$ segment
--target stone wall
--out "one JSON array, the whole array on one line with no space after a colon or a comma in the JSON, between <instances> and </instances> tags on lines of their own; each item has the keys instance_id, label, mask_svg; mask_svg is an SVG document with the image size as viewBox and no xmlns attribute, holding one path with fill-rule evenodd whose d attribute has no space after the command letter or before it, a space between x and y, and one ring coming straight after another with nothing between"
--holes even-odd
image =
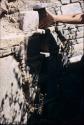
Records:
<instances>
[{"instance_id":1,"label":"stone wall","mask_svg":"<svg viewBox=\"0 0 84 125\"><path fill-rule=\"evenodd\" d=\"M68 54L70 62L74 62L75 60L75 62L80 60L83 54L83 44L84 34L83 36L84 32L84 25L82 24L76 24L72 25L74 24L59 23L57 25L56 23L56 27L59 29L57 29L60 33L58 34L60 34L59 36L55 29L55 24L54 26L49 27L49 28L55 39L57 43L57 44L61 44L62 42L62 45L64 41L62 40L63 36L66 42L69 46L69 56ZM47 9L48 9L53 13L58 15L65 14L67 15L70 14L82 13L84 11L84 7L83 6L84 2L83 0L77 1L79 0L53 0L53 1L51 0L50 4L48 1L46 5L47 5ZM39 2L38 0L36 4L35 2L32 3L31 4L29 0L30 8L31 11L33 7L33 5L40 3ZM27 29L23 29L26 30L28 31L27 27L24 27ZM27 15L26 17L26 21L28 19ZM27 7L26 5L26 10L28 10ZM39 18L37 17L35 16L35 18ZM36 19L37 21L38 23L38 19ZM33 25L31 26L32 28L33 26ZM33 28L31 29L35 30ZM43 2L45 3L44 0ZM25 12L26 14L26 11Z\"/></svg>"},{"instance_id":2,"label":"stone wall","mask_svg":"<svg viewBox=\"0 0 84 125\"><path fill-rule=\"evenodd\" d=\"M30 103L34 101L32 99L35 99L35 96L34 89L36 93L37 91L37 84L38 80L37 78L33 87L33 82L31 74L29 74L29 70L25 62L26 60L25 58L26 52L23 48L28 45L29 39L31 37L35 38L37 41L36 37L33 37L33 32L31 31L33 25L32 24L30 28L27 35L25 32L19 29L17 31L17 29L13 23L11 25L8 21L4 26L4 27L1 27L0 42L0 124L14 123L15 124L22 124L27 123L27 118L29 118L31 113L33 113L35 109L33 108L38 108L34 106L36 105L30 105ZM58 26L52 26L48 28L58 46L64 47L63 48L63 49L67 48L66 50L68 54L67 56L71 62L75 62L80 60L83 54L83 42L84 36L83 31L84 33L83 25L75 25L60 23L56 25ZM51 13L59 14L78 13L82 12L84 9L82 0L59 0L51 3L47 3L47 8L53 12ZM46 31L42 30L34 30L33 29L34 33L40 34L41 38L46 42L47 42L47 38L43 39L46 38L41 36L46 36ZM9 30L4 33L6 33L5 35L2 31L5 26L5 30L7 30L7 25L9 25L10 26L12 30L8 29ZM32 10L32 6L36 3L34 2L32 5L30 0L30 5L31 5L29 9ZM38 22L38 15L36 12L36 19ZM38 49L39 46L34 46ZM27 6L25 4L26 8L27 10ZM28 98L29 96L31 99ZM61 52L61 51L62 50L58 51ZM7 21L6 19L5 22ZM30 86L30 91L29 89ZM26 93L23 92L25 91Z\"/></svg>"},{"instance_id":3,"label":"stone wall","mask_svg":"<svg viewBox=\"0 0 84 125\"><path fill-rule=\"evenodd\" d=\"M61 33L62 37L63 35L69 44L70 42L72 50L70 51L72 56L73 56L73 57L77 56L81 57L83 54L83 43L84 39L83 41L84 37L84 25L82 24L80 24L76 25L78 24L73 25L73 24L58 23L57 28L58 26L58 29ZM81 1L75 0L59 0L58 2L57 0L54 4L52 3L51 5L50 3L49 9L54 13L59 15L64 14L68 15L69 14L80 13L84 12L84 6L83 8L84 1L80 0ZM56 41L58 41L59 43L59 39L56 35L55 37ZM78 60L74 60L74 58L72 59L71 58L71 63L72 61L73 60L73 61L77 61ZM53 7L52 9L52 4L53 6ZM61 40L62 42L62 39Z\"/></svg>"}]
</instances>

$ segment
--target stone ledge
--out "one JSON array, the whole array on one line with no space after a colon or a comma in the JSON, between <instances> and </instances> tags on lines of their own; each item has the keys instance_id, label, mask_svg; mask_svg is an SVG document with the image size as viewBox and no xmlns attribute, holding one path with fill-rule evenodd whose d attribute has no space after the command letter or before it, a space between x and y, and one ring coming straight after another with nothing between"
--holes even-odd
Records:
<instances>
[{"instance_id":1,"label":"stone ledge","mask_svg":"<svg viewBox=\"0 0 84 125\"><path fill-rule=\"evenodd\" d=\"M0 49L7 48L15 45L19 45L20 43L24 42L25 38L25 35L23 34L18 34L10 33L8 37L8 35L2 36L0 38Z\"/></svg>"},{"instance_id":2,"label":"stone ledge","mask_svg":"<svg viewBox=\"0 0 84 125\"><path fill-rule=\"evenodd\" d=\"M77 2L79 2L79 0L71 0L72 3Z\"/></svg>"},{"instance_id":3,"label":"stone ledge","mask_svg":"<svg viewBox=\"0 0 84 125\"><path fill-rule=\"evenodd\" d=\"M19 34L10 33L8 37L8 35L6 35L2 37L1 35L0 42L0 58L5 57L3 56L7 56L14 53L16 50L16 48L20 48L20 45L24 43L25 41L25 34L21 34L17 33ZM15 49L15 50L14 51L14 49ZM17 50L18 52L18 49Z\"/></svg>"},{"instance_id":4,"label":"stone ledge","mask_svg":"<svg viewBox=\"0 0 84 125\"><path fill-rule=\"evenodd\" d=\"M28 40L30 37L31 36L36 33L37 34L45 34L45 30L41 29L36 29L38 30L27 33L17 33L19 34L10 33L8 37L8 35L6 35L2 37L1 35L0 42L0 58L4 57L5 56L9 56L7 55L13 54L16 52L14 51L19 51L20 47L20 45L25 43L28 44Z\"/></svg>"},{"instance_id":5,"label":"stone ledge","mask_svg":"<svg viewBox=\"0 0 84 125\"><path fill-rule=\"evenodd\" d=\"M20 48L20 45L15 45L17 46L14 46L6 48L0 50L0 58L2 58L6 56L8 56L15 53L15 52L19 52Z\"/></svg>"}]
</instances>

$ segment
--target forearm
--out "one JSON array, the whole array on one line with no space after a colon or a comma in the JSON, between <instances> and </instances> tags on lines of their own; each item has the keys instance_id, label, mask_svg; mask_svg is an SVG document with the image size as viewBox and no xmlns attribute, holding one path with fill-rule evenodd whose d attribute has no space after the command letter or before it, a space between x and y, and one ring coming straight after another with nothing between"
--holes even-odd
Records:
<instances>
[{"instance_id":1,"label":"forearm","mask_svg":"<svg viewBox=\"0 0 84 125\"><path fill-rule=\"evenodd\" d=\"M46 28L50 26L51 25L52 25L57 22L58 23L62 23L75 24L84 24L84 13L73 14L65 15L57 15L53 14L49 11L48 10L44 10L42 13L42 10L40 14L39 12L39 28Z\"/></svg>"},{"instance_id":2,"label":"forearm","mask_svg":"<svg viewBox=\"0 0 84 125\"><path fill-rule=\"evenodd\" d=\"M77 24L84 23L84 14L73 14L71 15L52 15L53 17L54 22L59 22L73 24Z\"/></svg>"}]
</instances>

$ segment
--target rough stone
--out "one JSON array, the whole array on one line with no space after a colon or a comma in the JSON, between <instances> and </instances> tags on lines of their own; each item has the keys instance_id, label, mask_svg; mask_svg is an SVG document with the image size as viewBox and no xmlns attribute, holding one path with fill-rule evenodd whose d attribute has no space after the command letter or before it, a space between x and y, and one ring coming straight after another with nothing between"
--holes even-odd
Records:
<instances>
[{"instance_id":1,"label":"rough stone","mask_svg":"<svg viewBox=\"0 0 84 125\"><path fill-rule=\"evenodd\" d=\"M84 26L82 25L83 26L78 26L78 31L82 31L83 33L84 29Z\"/></svg>"},{"instance_id":2,"label":"rough stone","mask_svg":"<svg viewBox=\"0 0 84 125\"><path fill-rule=\"evenodd\" d=\"M82 12L84 12L84 1L80 1L81 9L82 7Z\"/></svg>"},{"instance_id":3,"label":"rough stone","mask_svg":"<svg viewBox=\"0 0 84 125\"><path fill-rule=\"evenodd\" d=\"M82 38L84 37L84 32L82 31L78 32L77 31L76 37L77 39Z\"/></svg>"},{"instance_id":4,"label":"rough stone","mask_svg":"<svg viewBox=\"0 0 84 125\"><path fill-rule=\"evenodd\" d=\"M4 37L3 34L0 38L0 49L9 47L17 45L20 45L20 43L24 43L25 39L25 38L24 34L20 34L16 33L18 34L10 33L9 35L5 35Z\"/></svg>"},{"instance_id":5,"label":"rough stone","mask_svg":"<svg viewBox=\"0 0 84 125\"><path fill-rule=\"evenodd\" d=\"M0 18L1 18L5 15L3 14L7 14L8 11L5 3L7 1L2 1L0 4Z\"/></svg>"},{"instance_id":6,"label":"rough stone","mask_svg":"<svg viewBox=\"0 0 84 125\"><path fill-rule=\"evenodd\" d=\"M20 13L20 26L22 30L26 33L33 32L31 31L36 31L38 29L39 23L39 17L38 12L34 11L24 11Z\"/></svg>"},{"instance_id":7,"label":"rough stone","mask_svg":"<svg viewBox=\"0 0 84 125\"><path fill-rule=\"evenodd\" d=\"M82 42L78 44L76 44L72 47L74 47L73 53L73 56L82 55L83 55L83 42Z\"/></svg>"},{"instance_id":8,"label":"rough stone","mask_svg":"<svg viewBox=\"0 0 84 125\"><path fill-rule=\"evenodd\" d=\"M15 2L9 2L11 3L6 3L7 9L8 9L8 13L11 14L19 11L17 2L13 3Z\"/></svg>"},{"instance_id":9,"label":"rough stone","mask_svg":"<svg viewBox=\"0 0 84 125\"><path fill-rule=\"evenodd\" d=\"M83 37L83 32L82 31L80 32L74 32L70 33L66 31L65 33L64 31L64 35L66 39L78 39Z\"/></svg>"},{"instance_id":10,"label":"rough stone","mask_svg":"<svg viewBox=\"0 0 84 125\"><path fill-rule=\"evenodd\" d=\"M62 4L69 4L70 2L70 0L61 0Z\"/></svg>"},{"instance_id":11,"label":"rough stone","mask_svg":"<svg viewBox=\"0 0 84 125\"><path fill-rule=\"evenodd\" d=\"M20 105L21 103L24 104L24 97L23 93L21 89L18 85L18 82L15 76L14 71L17 68L19 72L18 66L18 62L12 57L14 56L7 56L9 57L1 58L0 59L0 109L3 108L3 110L4 111L0 112L0 124L1 123L7 122L4 124L14 123L12 124L16 123L15 124L21 121L22 109L20 109ZM7 121L4 121L2 122L1 119L3 119L3 114L4 116L6 120ZM12 118L16 117L15 118L15 119ZM4 100L4 104L3 102Z\"/></svg>"},{"instance_id":12,"label":"rough stone","mask_svg":"<svg viewBox=\"0 0 84 125\"><path fill-rule=\"evenodd\" d=\"M77 39L77 43L83 43L84 41L84 36L83 38Z\"/></svg>"}]
</instances>

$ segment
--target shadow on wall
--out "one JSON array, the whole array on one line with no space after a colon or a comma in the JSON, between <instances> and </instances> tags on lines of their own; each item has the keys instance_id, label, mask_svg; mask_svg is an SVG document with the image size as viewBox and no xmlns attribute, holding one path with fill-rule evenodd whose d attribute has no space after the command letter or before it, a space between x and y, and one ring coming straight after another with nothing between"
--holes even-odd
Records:
<instances>
[{"instance_id":1,"label":"shadow on wall","mask_svg":"<svg viewBox=\"0 0 84 125\"><path fill-rule=\"evenodd\" d=\"M30 57L34 56L32 57L37 56L41 53L40 52L44 51L43 52L58 53L59 47L57 45L55 40L53 36L50 32L50 30L46 30L45 32L47 32L45 34L35 33L29 38L28 43L27 55L29 55Z\"/></svg>"},{"instance_id":2,"label":"shadow on wall","mask_svg":"<svg viewBox=\"0 0 84 125\"><path fill-rule=\"evenodd\" d=\"M39 75L39 79L38 84L40 87L42 93L47 94L44 104L44 106L42 118L50 120L55 120L55 122L59 122L57 121L64 123L72 122L76 123L80 121L81 113L80 109L81 107L81 90L82 82L83 78L81 68L84 65L80 62L78 62L74 64L70 64L65 67L64 68L62 60L62 56L63 55L59 54L59 47L53 36L48 29L46 32L46 34L37 34L39 33L33 34L32 38L31 36L28 43L27 54L28 56L27 65L31 66L30 67L30 72L32 73L36 73ZM40 51L44 51L42 47L43 45L47 45L47 47L43 47L49 52L50 52L50 57L47 57L47 58L43 55L40 54Z\"/></svg>"},{"instance_id":3,"label":"shadow on wall","mask_svg":"<svg viewBox=\"0 0 84 125\"><path fill-rule=\"evenodd\" d=\"M46 29L46 33L45 34L41 34L37 33L33 34L33 36L31 36L28 42L28 46L27 50L28 60L27 62L30 67L30 71L33 73L37 73L38 72L39 74L39 82L41 83L38 83L42 86L42 90L45 91L45 90L47 91L46 85L47 87L47 83L46 79L48 79L48 77L52 77L54 78L56 74L57 74L61 75L62 69L62 64L61 55L59 53L59 46L58 46L56 41L53 36L48 29L47 31ZM50 57L47 57L47 58L43 55L39 53L43 51L44 52L48 52L50 53ZM50 75L49 72L49 70L51 70L50 72L52 72ZM45 85L44 80L46 83ZM37 69L38 71L36 71Z\"/></svg>"}]
</instances>

